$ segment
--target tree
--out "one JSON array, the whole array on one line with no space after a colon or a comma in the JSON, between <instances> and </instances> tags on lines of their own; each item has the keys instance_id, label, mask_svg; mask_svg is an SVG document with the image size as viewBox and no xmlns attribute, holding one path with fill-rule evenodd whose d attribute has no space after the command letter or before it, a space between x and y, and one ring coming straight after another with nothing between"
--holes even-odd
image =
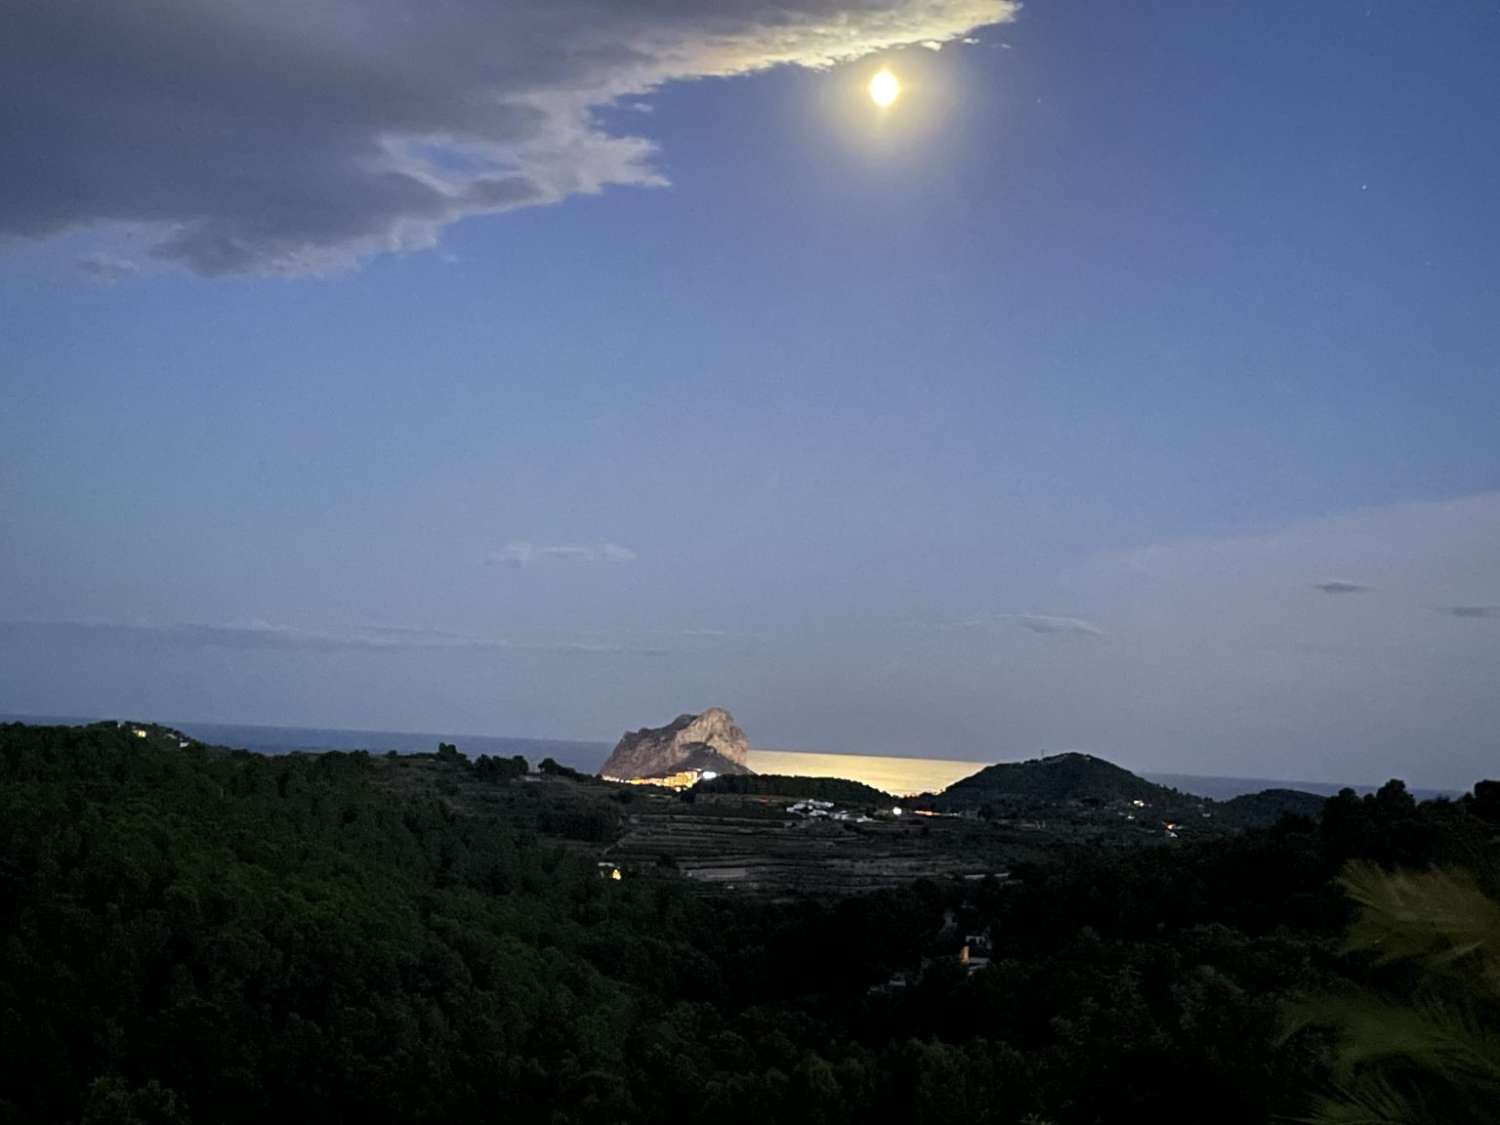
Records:
<instances>
[{"instance_id":1,"label":"tree","mask_svg":"<svg viewBox=\"0 0 1500 1125\"><path fill-rule=\"evenodd\" d=\"M1374 794L1377 805L1392 812L1409 813L1415 810L1416 802L1401 779L1390 779Z\"/></svg>"},{"instance_id":2,"label":"tree","mask_svg":"<svg viewBox=\"0 0 1500 1125\"><path fill-rule=\"evenodd\" d=\"M472 764L470 768L475 777L482 781L493 782L502 782L528 774L530 766L524 757L517 755L510 758L492 757L488 755L481 755Z\"/></svg>"},{"instance_id":3,"label":"tree","mask_svg":"<svg viewBox=\"0 0 1500 1125\"><path fill-rule=\"evenodd\" d=\"M1500 781L1492 780L1484 780L1475 784L1472 795L1464 798L1465 803L1474 816L1492 825L1500 826Z\"/></svg>"},{"instance_id":4,"label":"tree","mask_svg":"<svg viewBox=\"0 0 1500 1125\"><path fill-rule=\"evenodd\" d=\"M551 776L567 778L573 780L582 780L584 776L578 771L557 762L549 756L543 759L539 764L538 768L541 773Z\"/></svg>"},{"instance_id":5,"label":"tree","mask_svg":"<svg viewBox=\"0 0 1500 1125\"><path fill-rule=\"evenodd\" d=\"M190 1119L174 1091L164 1088L154 1079L141 1088L132 1090L124 1081L116 1077L96 1079L90 1086L81 1125L188 1125Z\"/></svg>"}]
</instances>

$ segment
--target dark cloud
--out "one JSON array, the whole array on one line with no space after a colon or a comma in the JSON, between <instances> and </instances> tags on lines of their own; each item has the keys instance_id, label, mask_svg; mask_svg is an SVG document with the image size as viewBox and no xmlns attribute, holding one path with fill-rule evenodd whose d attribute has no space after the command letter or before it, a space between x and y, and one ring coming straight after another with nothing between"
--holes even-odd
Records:
<instances>
[{"instance_id":1,"label":"dark cloud","mask_svg":"<svg viewBox=\"0 0 1500 1125\"><path fill-rule=\"evenodd\" d=\"M1370 590L1369 586L1353 582L1337 580L1331 580L1312 584L1314 588L1326 594L1333 595L1353 594L1366 592Z\"/></svg>"},{"instance_id":2,"label":"dark cloud","mask_svg":"<svg viewBox=\"0 0 1500 1125\"><path fill-rule=\"evenodd\" d=\"M1014 15L1011 0L641 0L629 4L582 0L153 0L17 0L7 5L0 43L0 234L41 237L103 223L147 224L157 232L151 253L208 275L254 272L300 273L336 267L377 252L432 245L444 226L463 217L558 200L615 185L661 185L649 141L606 133L592 111L674 80L739 73L784 63L823 65L897 44L947 40Z\"/></svg>"},{"instance_id":3,"label":"dark cloud","mask_svg":"<svg viewBox=\"0 0 1500 1125\"><path fill-rule=\"evenodd\" d=\"M1489 618L1500 619L1500 605L1488 604L1490 605L1459 605L1443 607L1441 611L1453 617L1473 619L1480 619Z\"/></svg>"}]
</instances>

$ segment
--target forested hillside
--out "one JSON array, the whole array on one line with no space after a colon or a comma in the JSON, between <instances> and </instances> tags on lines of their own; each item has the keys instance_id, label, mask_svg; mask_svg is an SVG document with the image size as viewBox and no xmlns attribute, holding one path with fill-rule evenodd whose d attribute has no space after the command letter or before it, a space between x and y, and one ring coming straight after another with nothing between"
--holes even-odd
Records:
<instances>
[{"instance_id":1,"label":"forested hillside","mask_svg":"<svg viewBox=\"0 0 1500 1125\"><path fill-rule=\"evenodd\" d=\"M0 1121L11 1123L256 1123L280 1119L372 1123L488 1121L1089 1122L1164 1119L1254 1123L1301 1110L1331 1079L1330 1033L1313 1027L1283 1041L1286 1001L1377 972L1336 952L1352 908L1332 879L1350 856L1406 865L1488 863L1500 814L1492 790L1461 803L1417 805L1398 787L1331 800L1320 827L1306 820L1174 850L1080 851L1017 871L1011 881L921 881L901 891L830 901L770 902L702 891L668 869L601 879L595 856L611 830L593 789L562 777L526 782L509 766L471 764L450 749L426 759L453 799L412 786L400 764L360 753L265 758L103 724L85 728L0 727ZM493 803L459 797L477 785L507 797Z\"/></svg>"},{"instance_id":2,"label":"forested hillside","mask_svg":"<svg viewBox=\"0 0 1500 1125\"><path fill-rule=\"evenodd\" d=\"M1108 802L1138 800L1159 802L1174 795L1174 791L1146 780L1106 760L1087 754L1069 752L1032 760L993 764L957 782L944 791L937 803L939 807L955 810L976 807L987 801L1002 800L1065 801L1093 801Z\"/></svg>"}]
</instances>

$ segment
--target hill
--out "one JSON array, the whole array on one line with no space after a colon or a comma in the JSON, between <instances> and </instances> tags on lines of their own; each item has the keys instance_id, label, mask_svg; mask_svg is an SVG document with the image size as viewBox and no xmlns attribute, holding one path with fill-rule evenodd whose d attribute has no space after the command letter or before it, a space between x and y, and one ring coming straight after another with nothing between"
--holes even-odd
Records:
<instances>
[{"instance_id":1,"label":"hill","mask_svg":"<svg viewBox=\"0 0 1500 1125\"><path fill-rule=\"evenodd\" d=\"M1069 802L1085 804L1111 804L1141 800L1150 804L1182 801L1183 797L1174 790L1152 783L1109 761L1087 754L1071 752L1026 761L996 764L957 782L930 800L934 809L959 813L995 803L1020 804L1043 802Z\"/></svg>"},{"instance_id":2,"label":"hill","mask_svg":"<svg viewBox=\"0 0 1500 1125\"><path fill-rule=\"evenodd\" d=\"M1222 801L1192 795L1147 780L1107 760L1083 753L1066 753L1021 762L996 764L953 785L927 802L935 811L1003 816L1008 815L1128 818L1134 822L1180 832L1186 823L1194 834L1274 825L1284 814L1319 819L1326 799L1320 795L1279 787Z\"/></svg>"},{"instance_id":3,"label":"hill","mask_svg":"<svg viewBox=\"0 0 1500 1125\"><path fill-rule=\"evenodd\" d=\"M1316 819L1320 817L1327 799L1319 795L1293 789L1273 788L1254 793L1242 795L1218 804L1220 814L1246 824L1273 824L1284 815L1296 815Z\"/></svg>"}]
</instances>

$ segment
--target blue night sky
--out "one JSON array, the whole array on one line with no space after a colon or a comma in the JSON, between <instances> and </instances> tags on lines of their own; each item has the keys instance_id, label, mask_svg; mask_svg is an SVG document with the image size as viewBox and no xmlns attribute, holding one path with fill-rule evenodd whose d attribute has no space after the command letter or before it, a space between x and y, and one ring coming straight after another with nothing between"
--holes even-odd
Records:
<instances>
[{"instance_id":1,"label":"blue night sky","mask_svg":"<svg viewBox=\"0 0 1500 1125\"><path fill-rule=\"evenodd\" d=\"M1500 755L1500 3L1002 3L998 0L797 0L698 7L674 0L419 4L412 0L69 6L22 0L16 34L0 54L0 711L601 738L712 704L730 707L757 745L995 760L1079 748L1146 770L1467 786ZM862 90L882 65L903 79L903 97L881 113Z\"/></svg>"}]
</instances>

